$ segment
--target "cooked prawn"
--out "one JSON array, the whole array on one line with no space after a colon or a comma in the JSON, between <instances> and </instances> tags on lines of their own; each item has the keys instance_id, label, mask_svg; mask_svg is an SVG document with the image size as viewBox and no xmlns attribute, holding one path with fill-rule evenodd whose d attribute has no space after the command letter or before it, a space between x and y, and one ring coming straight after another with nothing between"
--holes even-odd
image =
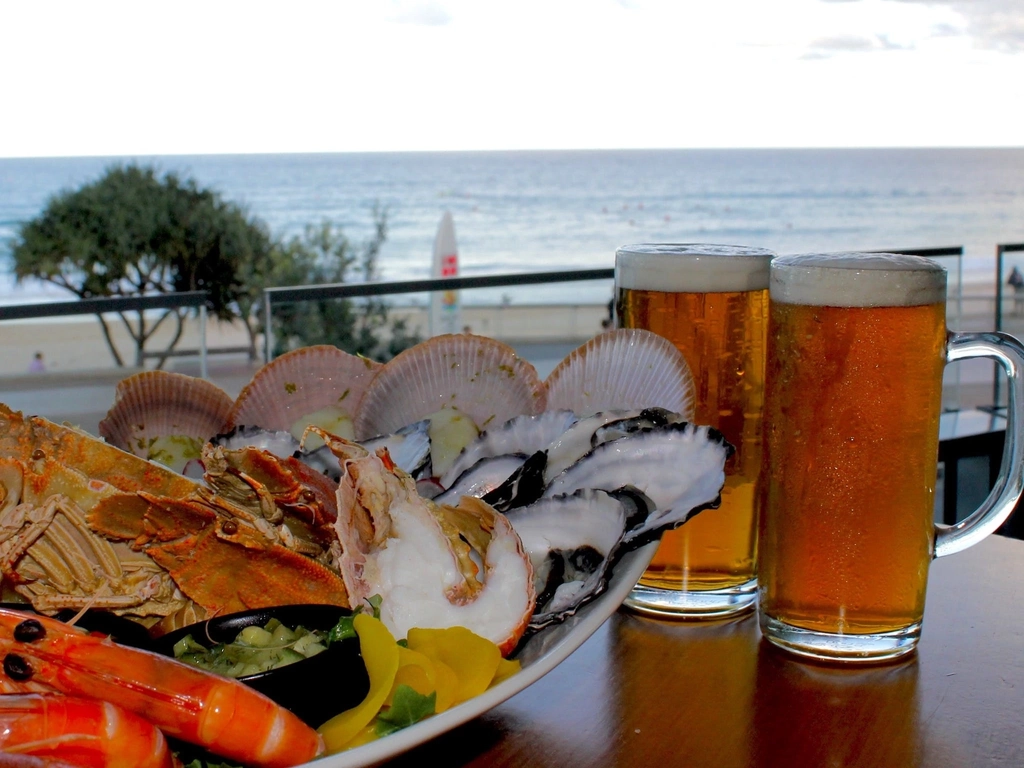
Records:
<instances>
[{"instance_id":1,"label":"cooked prawn","mask_svg":"<svg viewBox=\"0 0 1024 768\"><path fill-rule=\"evenodd\" d=\"M258 768L284 768L310 760L323 752L321 737L295 715L244 684L150 652L116 644L110 638L86 634L56 620L0 608L0 653L3 657L3 673L0 677L0 688L11 692L49 690L75 696L111 701L153 723L166 734L199 745L219 755Z\"/></svg>"},{"instance_id":2,"label":"cooked prawn","mask_svg":"<svg viewBox=\"0 0 1024 768\"><path fill-rule=\"evenodd\" d=\"M66 762L85 768L172 768L172 756L162 732L148 721L109 702L54 694L0 695L0 751Z\"/></svg>"}]
</instances>

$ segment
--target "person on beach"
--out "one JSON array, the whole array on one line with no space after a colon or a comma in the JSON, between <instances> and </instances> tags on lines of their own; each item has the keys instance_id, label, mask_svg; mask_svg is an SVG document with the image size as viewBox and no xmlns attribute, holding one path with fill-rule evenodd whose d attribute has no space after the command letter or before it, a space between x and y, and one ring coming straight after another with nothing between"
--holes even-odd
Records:
<instances>
[{"instance_id":1,"label":"person on beach","mask_svg":"<svg viewBox=\"0 0 1024 768\"><path fill-rule=\"evenodd\" d=\"M31 373L40 373L46 370L42 352L37 351L34 356L29 365L28 370Z\"/></svg>"},{"instance_id":2,"label":"person on beach","mask_svg":"<svg viewBox=\"0 0 1024 768\"><path fill-rule=\"evenodd\" d=\"M1015 264L1007 280L1008 285L1012 287L1014 291L1014 302L1013 315L1021 315L1024 310L1024 275Z\"/></svg>"}]
</instances>

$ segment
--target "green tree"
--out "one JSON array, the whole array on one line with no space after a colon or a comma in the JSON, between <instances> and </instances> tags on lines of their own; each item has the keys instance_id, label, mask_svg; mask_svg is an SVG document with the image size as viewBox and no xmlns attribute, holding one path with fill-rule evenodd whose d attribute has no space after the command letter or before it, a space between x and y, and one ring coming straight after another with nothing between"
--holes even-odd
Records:
<instances>
[{"instance_id":1,"label":"green tree","mask_svg":"<svg viewBox=\"0 0 1024 768\"><path fill-rule=\"evenodd\" d=\"M318 344L331 344L352 353L384 362L420 339L409 332L405 320L389 318L389 303L378 297L366 297L358 300L346 299L320 300L278 304L273 308L273 354L277 355L300 346ZM379 279L378 257L387 233L387 212L375 206L372 213L374 233L368 241L357 247L332 222L324 220L320 225L308 225L302 235L276 245L271 251L268 274L255 276L259 283L280 286L346 283L354 278L361 282L372 282Z\"/></svg>"},{"instance_id":2,"label":"green tree","mask_svg":"<svg viewBox=\"0 0 1024 768\"><path fill-rule=\"evenodd\" d=\"M273 241L265 224L215 192L169 173L160 178L153 168L130 165L111 167L99 181L54 196L39 217L21 225L12 245L17 281L35 278L62 287L80 298L137 296L197 290L208 291L208 309L221 320L242 320L248 333L250 356L255 360L262 326L262 291L265 286L346 282L353 275L366 282L378 279L377 259L387 232L387 213L374 208L374 236L358 249L330 222L307 227L304 235L282 243ZM309 302L279 307L274 318L277 353L300 345L326 343L377 359L387 359L418 340L407 333L403 321L389 321L386 301L373 298L360 302L345 300ZM135 344L135 365L142 366L147 343L166 321L176 323L170 343L156 354L162 366L181 338L187 309L167 311L155 317L143 312L118 314ZM117 366L126 364L103 315L98 319Z\"/></svg>"},{"instance_id":3,"label":"green tree","mask_svg":"<svg viewBox=\"0 0 1024 768\"><path fill-rule=\"evenodd\" d=\"M80 298L133 296L196 290L208 291L208 309L221 320L238 317L243 274L259 272L270 257L272 242L266 227L237 206L222 200L216 192L199 188L193 179L183 181L170 172L160 179L153 168L130 165L111 167L99 181L53 196L40 216L20 226L12 246L17 281L34 278L60 286ZM135 365L142 365L147 343L166 320L177 323L157 365L161 365L180 340L187 309L165 311L154 319L142 312L117 314L135 343ZM125 365L105 318L99 315L100 325L117 366Z\"/></svg>"}]
</instances>

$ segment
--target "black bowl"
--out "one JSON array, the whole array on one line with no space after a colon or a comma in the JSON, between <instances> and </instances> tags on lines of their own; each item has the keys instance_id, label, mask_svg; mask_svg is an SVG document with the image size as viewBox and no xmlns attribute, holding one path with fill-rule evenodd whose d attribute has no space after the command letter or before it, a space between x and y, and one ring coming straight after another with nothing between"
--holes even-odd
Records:
<instances>
[{"instance_id":1,"label":"black bowl","mask_svg":"<svg viewBox=\"0 0 1024 768\"><path fill-rule=\"evenodd\" d=\"M313 727L317 727L334 715L358 704L364 699L369 689L369 681L359 649L358 638L333 643L324 651L312 657L262 673L238 678L244 683L266 695L295 714ZM273 617L292 630L300 624L308 629L329 630L344 616L352 614L347 609L329 605L289 605L252 610L221 616L176 630L152 641L153 650L173 657L173 645L190 633L198 643L206 645L233 641L239 632L247 626L265 626Z\"/></svg>"}]
</instances>

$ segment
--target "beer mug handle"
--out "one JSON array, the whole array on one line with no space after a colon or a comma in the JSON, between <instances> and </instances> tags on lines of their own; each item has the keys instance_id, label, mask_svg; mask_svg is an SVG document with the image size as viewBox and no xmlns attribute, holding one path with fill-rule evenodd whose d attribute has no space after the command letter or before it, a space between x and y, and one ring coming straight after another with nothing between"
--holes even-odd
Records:
<instances>
[{"instance_id":1,"label":"beer mug handle","mask_svg":"<svg viewBox=\"0 0 1024 768\"><path fill-rule=\"evenodd\" d=\"M968 358L989 357L1000 363L1008 378L1007 428L1000 469L993 488L980 507L965 519L947 528L936 527L936 534L934 554L936 558L955 553L970 547L998 529L1013 511L1024 489L1024 421L1021 410L1024 405L1024 347L1015 337L1002 333L949 333L947 339L947 363Z\"/></svg>"}]
</instances>

